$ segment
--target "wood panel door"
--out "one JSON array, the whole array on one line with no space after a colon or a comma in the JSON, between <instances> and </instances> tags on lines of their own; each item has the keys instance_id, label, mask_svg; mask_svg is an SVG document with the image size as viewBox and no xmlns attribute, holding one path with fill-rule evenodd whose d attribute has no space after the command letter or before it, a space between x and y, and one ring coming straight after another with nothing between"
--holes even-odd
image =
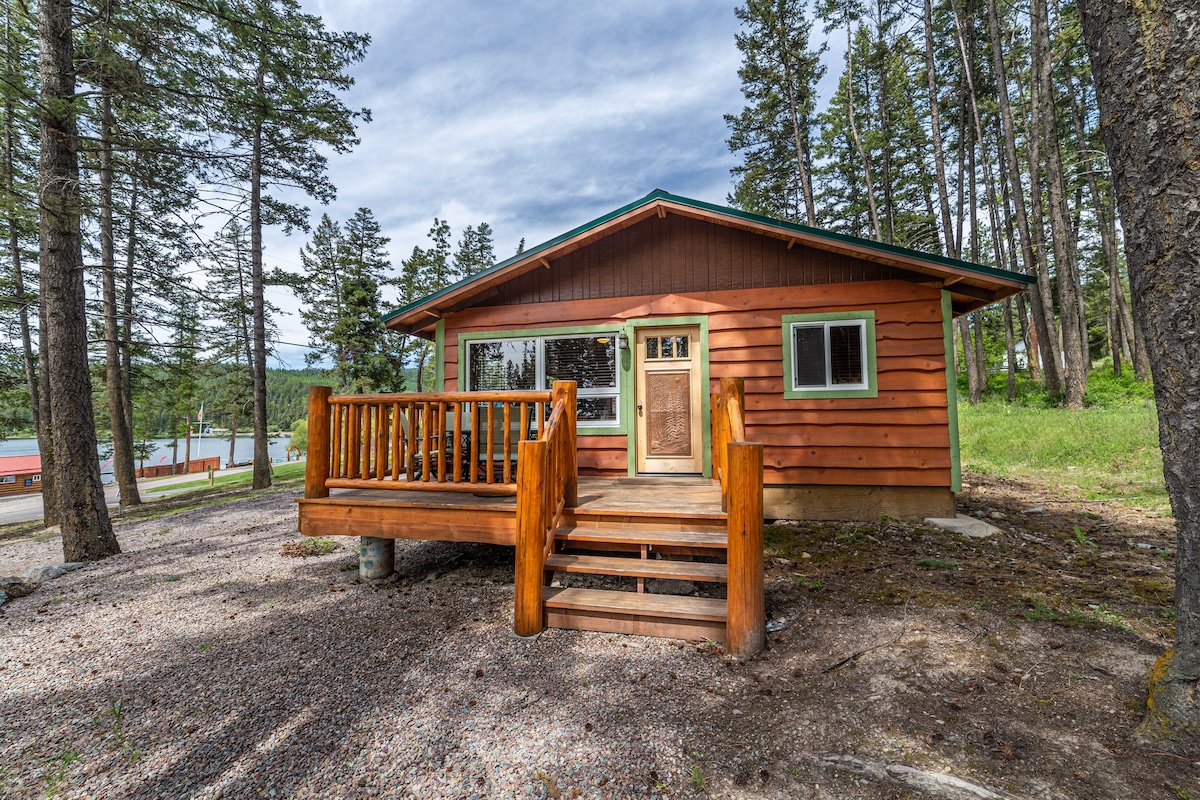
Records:
<instances>
[{"instance_id":1,"label":"wood panel door","mask_svg":"<svg viewBox=\"0 0 1200 800\"><path fill-rule=\"evenodd\" d=\"M637 328L635 344L635 382L636 468L638 473L701 474L703 470L703 424L701 350L699 327L665 327L661 328Z\"/></svg>"}]
</instances>

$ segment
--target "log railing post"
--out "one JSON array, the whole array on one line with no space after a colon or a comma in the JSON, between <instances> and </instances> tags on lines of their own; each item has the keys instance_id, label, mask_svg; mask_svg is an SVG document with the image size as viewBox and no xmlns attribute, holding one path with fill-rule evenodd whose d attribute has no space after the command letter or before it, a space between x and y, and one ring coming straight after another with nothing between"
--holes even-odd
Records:
<instances>
[{"instance_id":1,"label":"log railing post","mask_svg":"<svg viewBox=\"0 0 1200 800\"><path fill-rule=\"evenodd\" d=\"M531 636L543 631L543 563L546 532L545 507L545 485L548 469L549 443L544 441L525 441L518 444L515 570L515 592L514 631L518 636Z\"/></svg>"},{"instance_id":2,"label":"log railing post","mask_svg":"<svg viewBox=\"0 0 1200 800\"><path fill-rule=\"evenodd\" d=\"M329 386L311 386L309 396L308 427L308 449L305 471L305 498L327 498L330 492L325 483L329 477L331 460L330 435L331 431L329 398L332 392Z\"/></svg>"},{"instance_id":3,"label":"log railing post","mask_svg":"<svg viewBox=\"0 0 1200 800\"><path fill-rule=\"evenodd\" d=\"M566 433L566 441L564 457L565 461L561 466L564 477L564 507L573 509L578 503L578 469L577 446L577 383L573 381L555 381L552 389L551 408L560 397L564 402Z\"/></svg>"},{"instance_id":4,"label":"log railing post","mask_svg":"<svg viewBox=\"0 0 1200 800\"><path fill-rule=\"evenodd\" d=\"M749 657L761 651L765 641L763 537L763 447L760 443L729 442L727 446L726 465L729 473L728 544L728 573L726 645L729 652L738 657Z\"/></svg>"}]
</instances>

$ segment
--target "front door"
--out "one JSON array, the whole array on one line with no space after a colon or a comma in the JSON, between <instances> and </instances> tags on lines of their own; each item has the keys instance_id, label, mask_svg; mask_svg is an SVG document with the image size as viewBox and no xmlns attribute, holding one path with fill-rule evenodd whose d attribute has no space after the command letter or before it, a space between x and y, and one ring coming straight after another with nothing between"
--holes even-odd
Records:
<instances>
[{"instance_id":1,"label":"front door","mask_svg":"<svg viewBox=\"0 0 1200 800\"><path fill-rule=\"evenodd\" d=\"M702 405L700 329L696 327L637 328L635 347L636 396L635 401L636 439L636 467L638 473L699 474L703 471Z\"/></svg>"}]
</instances>

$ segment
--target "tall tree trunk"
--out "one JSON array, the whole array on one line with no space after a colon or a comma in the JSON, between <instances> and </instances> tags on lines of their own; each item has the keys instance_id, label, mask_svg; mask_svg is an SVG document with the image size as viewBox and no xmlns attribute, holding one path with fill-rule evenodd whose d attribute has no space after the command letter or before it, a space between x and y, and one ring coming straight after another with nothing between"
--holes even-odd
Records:
<instances>
[{"instance_id":1,"label":"tall tree trunk","mask_svg":"<svg viewBox=\"0 0 1200 800\"><path fill-rule=\"evenodd\" d=\"M1200 536L1200 366L1200 218L1195 199L1200 196L1200 119L1197 115L1196 63L1200 61L1200 12L1195 3L1134 4L1125 0L1081 0L1079 5L1097 91L1101 123L1125 235L1125 247L1136 316L1149 343L1166 483L1177 529L1175 592L1175 644L1151 670L1148 713L1138 730L1138 737L1159 747L1194 752L1200 732Z\"/></svg>"},{"instance_id":2,"label":"tall tree trunk","mask_svg":"<svg viewBox=\"0 0 1200 800\"><path fill-rule=\"evenodd\" d=\"M1047 0L1031 0L1031 15L1032 59L1041 127L1040 131L1045 152L1045 179L1050 207L1051 235L1054 257L1059 312L1063 345L1065 395L1068 408L1081 409L1088 376L1088 361L1085 357L1086 342L1081 339L1081 324L1079 304L1080 291L1075 256L1070 244L1069 221L1064 178L1057 128L1057 114L1055 109Z\"/></svg>"},{"instance_id":3,"label":"tall tree trunk","mask_svg":"<svg viewBox=\"0 0 1200 800\"><path fill-rule=\"evenodd\" d=\"M1059 396L1065 392L1065 380L1051 285L1044 236L1044 219L1041 188L1042 182L1040 163L1041 151L1039 135L1040 119L1037 80L1031 80L1028 104L1028 120L1026 141L1028 166L1030 177L1030 226L1034 251L1037 261L1037 284L1030 291L1031 309L1043 357L1042 362L1048 393Z\"/></svg>"},{"instance_id":4,"label":"tall tree trunk","mask_svg":"<svg viewBox=\"0 0 1200 800\"><path fill-rule=\"evenodd\" d=\"M931 123L931 135L943 235L944 252L948 257L959 259L958 241L954 232L954 221L950 205L940 124L939 102L934 54L933 22L932 17L931 0L924 0L925 56Z\"/></svg>"},{"instance_id":5,"label":"tall tree trunk","mask_svg":"<svg viewBox=\"0 0 1200 800\"><path fill-rule=\"evenodd\" d=\"M51 422L52 418L50 408L49 335L46 323L46 312L44 307L38 317L39 334L38 339L38 386L39 426L37 430L38 445L41 456L43 516L44 524L49 527L60 525L62 521L61 506L61 494L55 465L54 444L54 434Z\"/></svg>"},{"instance_id":6,"label":"tall tree trunk","mask_svg":"<svg viewBox=\"0 0 1200 800\"><path fill-rule=\"evenodd\" d=\"M116 268L114 237L112 140L112 110L110 92L102 89L100 100L99 182L101 270L103 321L106 365L106 395L113 449L113 468L123 506L136 506L141 504L137 483L133 452L133 440L129 412L125 404L127 392L124 386L119 344L120 335L117 314Z\"/></svg>"},{"instance_id":7,"label":"tall tree trunk","mask_svg":"<svg viewBox=\"0 0 1200 800\"><path fill-rule=\"evenodd\" d=\"M132 328L137 239L137 211L139 199L139 186L136 173L137 156L135 152L134 157L134 167L131 171L129 210L123 294L122 300L123 304L122 335L120 345L121 356L122 388L125 394L125 406L128 416L128 424L132 433L134 427L133 416Z\"/></svg>"},{"instance_id":8,"label":"tall tree trunk","mask_svg":"<svg viewBox=\"0 0 1200 800\"><path fill-rule=\"evenodd\" d=\"M809 132L808 128L801 123L795 83L796 77L792 72L792 64L785 54L781 59L787 91L790 118L793 130L793 140L796 154L797 172L801 187L805 208L807 225L816 226L815 203L811 178L807 160ZM785 18L787 7L784 2L779 2L776 9L778 18L779 51L786 54L798 44L787 40Z\"/></svg>"},{"instance_id":9,"label":"tall tree trunk","mask_svg":"<svg viewBox=\"0 0 1200 800\"><path fill-rule=\"evenodd\" d=\"M48 360L40 365L44 373L53 375L49 393L50 426L54 437L54 465L60 499L61 531L65 561L93 561L120 552L107 511L99 465L88 363L86 304L80 225L78 134L76 121L72 8L71 0L41 0L37 7L40 50L41 101L39 105L41 150L39 185L40 209L40 283L42 310L48 341Z\"/></svg>"},{"instance_id":10,"label":"tall tree trunk","mask_svg":"<svg viewBox=\"0 0 1200 800\"><path fill-rule=\"evenodd\" d=\"M1011 401L1016 398L1016 357L1014 323L1013 317L1012 298L1005 298L1003 309L1003 315L1005 331L1006 357L1007 398Z\"/></svg>"},{"instance_id":11,"label":"tall tree trunk","mask_svg":"<svg viewBox=\"0 0 1200 800\"><path fill-rule=\"evenodd\" d=\"M881 140L886 143L891 143L891 128L888 104L889 83L888 78L888 50L882 34L884 5L883 0L876 0L876 57L878 62L877 91ZM891 145L885 145L882 149L882 183L884 206L883 232L885 243L895 244L895 205L892 187Z\"/></svg>"},{"instance_id":12,"label":"tall tree trunk","mask_svg":"<svg viewBox=\"0 0 1200 800\"><path fill-rule=\"evenodd\" d=\"M251 367L253 387L253 422L254 440L253 489L262 489L271 486L271 466L268 448L266 395L266 342L265 309L262 257L262 220L261 195L263 138L261 119L254 126L250 175L251 186L250 215L253 321L253 362ZM261 98L265 90L264 68L260 63L257 69L257 90Z\"/></svg>"},{"instance_id":13,"label":"tall tree trunk","mask_svg":"<svg viewBox=\"0 0 1200 800\"><path fill-rule=\"evenodd\" d=\"M845 17L847 32L847 99L848 119L853 141L863 167L869 216L875 241L882 241L882 235L874 192L874 183L869 160L862 144L857 125L854 104L855 83L854 74L853 39L853 28L849 0L847 0Z\"/></svg>"}]
</instances>

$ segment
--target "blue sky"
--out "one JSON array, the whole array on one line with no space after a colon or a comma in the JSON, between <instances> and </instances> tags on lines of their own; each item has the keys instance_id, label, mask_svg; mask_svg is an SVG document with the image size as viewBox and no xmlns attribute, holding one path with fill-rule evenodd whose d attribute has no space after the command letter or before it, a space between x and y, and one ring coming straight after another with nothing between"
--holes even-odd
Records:
<instances>
[{"instance_id":1,"label":"blue sky","mask_svg":"<svg viewBox=\"0 0 1200 800\"><path fill-rule=\"evenodd\" d=\"M328 28L369 33L373 39L366 60L351 69L357 85L342 96L349 107L369 107L373 120L360 128L361 144L349 155L331 155L329 175L339 192L336 202L325 208L311 205L314 224L323 211L343 221L362 205L371 208L388 236L394 267L417 245L427 244L426 234L435 216L450 222L456 239L464 226L486 221L494 228L497 258L509 257L522 237L532 246L657 189L722 204L731 187L729 170L737 161L727 150L724 116L742 107L737 70L741 60L733 39L738 29L733 3L607 0L603 3L512 0L501 4L447 0L435 3L377 0L304 0L305 10L322 15ZM296 270L305 235L272 231L266 238L266 263ZM282 342L305 343L308 335L295 316L278 319ZM278 356L289 366L302 366L304 349L282 343ZM286 309L296 304L286 291L274 290L269 299Z\"/></svg>"}]
</instances>

